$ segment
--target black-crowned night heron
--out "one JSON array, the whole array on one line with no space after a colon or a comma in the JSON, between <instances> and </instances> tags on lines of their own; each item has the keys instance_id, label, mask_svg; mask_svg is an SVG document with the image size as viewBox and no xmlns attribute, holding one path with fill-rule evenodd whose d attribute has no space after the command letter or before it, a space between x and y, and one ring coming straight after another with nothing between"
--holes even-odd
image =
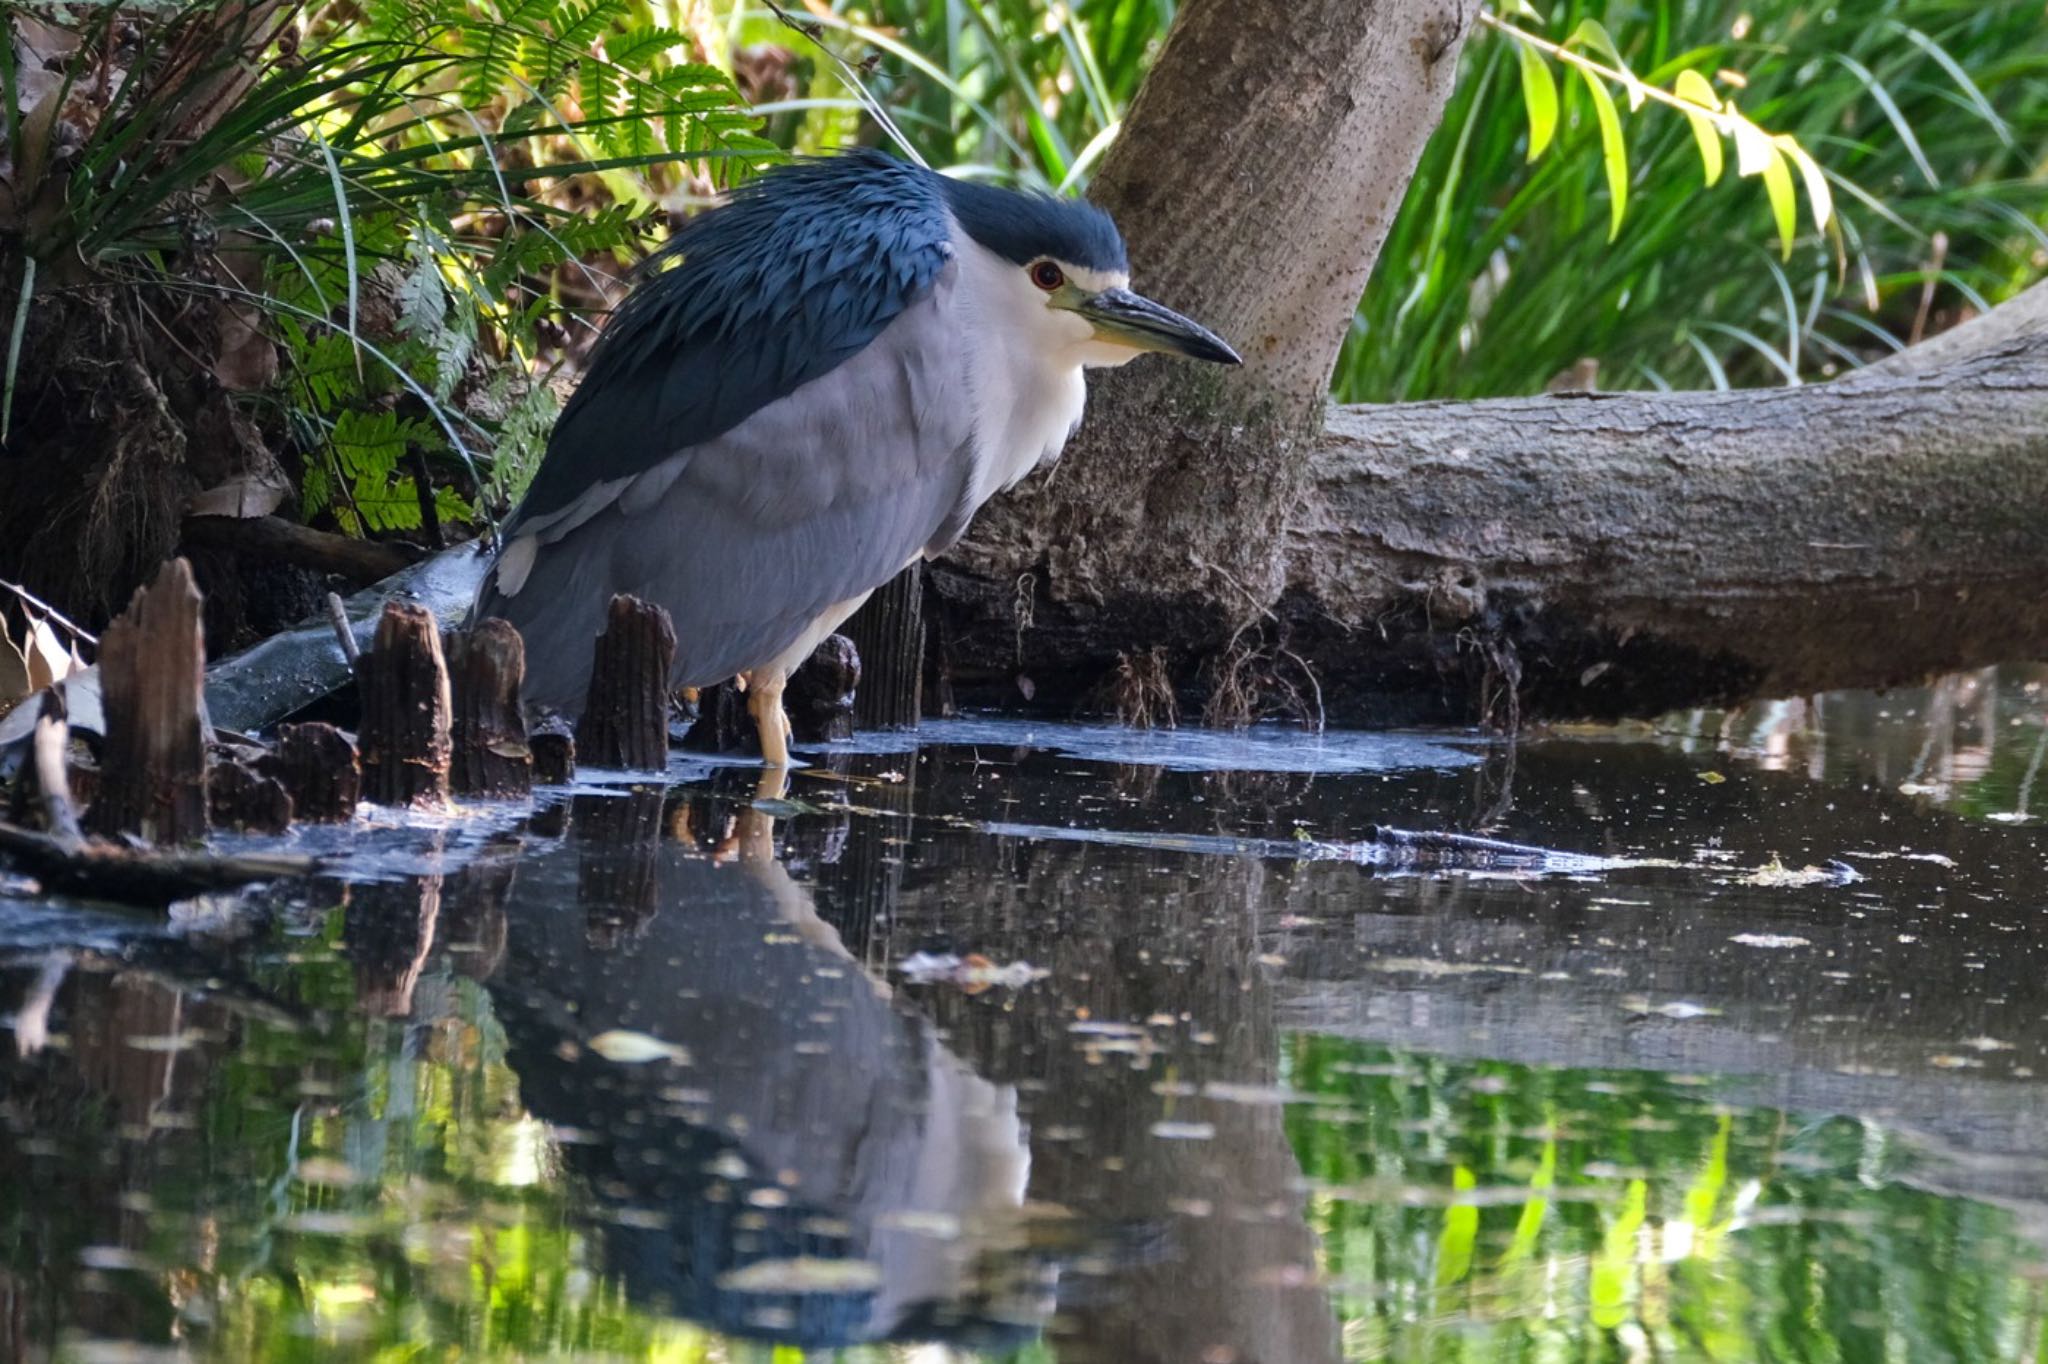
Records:
<instances>
[{"instance_id":1,"label":"black-crowned night heron","mask_svg":"<svg viewBox=\"0 0 2048 1364\"><path fill-rule=\"evenodd\" d=\"M989 498L1057 455L1083 415L1085 367L1118 365L1147 350L1236 364L1234 351L1201 326L1129 291L1125 245L1108 215L1092 205L953 180L875 152L859 151L774 169L685 225L661 256L676 263L643 281L614 315L558 425L478 599L477 615L507 618L527 641L527 702L571 714L580 708L609 598L625 592L666 607L676 628L675 688L743 678L767 763L788 765L784 679L879 586L917 559L947 550Z\"/></svg>"}]
</instances>

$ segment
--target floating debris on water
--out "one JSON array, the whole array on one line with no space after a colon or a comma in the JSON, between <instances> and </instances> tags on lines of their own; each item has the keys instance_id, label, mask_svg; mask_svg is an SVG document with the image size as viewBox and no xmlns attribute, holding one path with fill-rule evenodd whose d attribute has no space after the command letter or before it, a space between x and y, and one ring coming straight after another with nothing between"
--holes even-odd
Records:
<instances>
[{"instance_id":1,"label":"floating debris on water","mask_svg":"<svg viewBox=\"0 0 2048 1364\"><path fill-rule=\"evenodd\" d=\"M718 1277L719 1288L732 1292L770 1294L850 1293L868 1292L880 1288L883 1281L880 1266L870 1261L801 1256L792 1258L761 1260Z\"/></svg>"},{"instance_id":2,"label":"floating debris on water","mask_svg":"<svg viewBox=\"0 0 2048 1364\"><path fill-rule=\"evenodd\" d=\"M1050 972L1024 961L1000 964L981 954L954 955L917 952L898 963L898 971L914 985L949 984L972 993L993 988L1019 988L1048 976Z\"/></svg>"},{"instance_id":3,"label":"floating debris on water","mask_svg":"<svg viewBox=\"0 0 2048 1364\"><path fill-rule=\"evenodd\" d=\"M627 1030L609 1030L589 1040L588 1047L604 1059L620 1064L641 1064L664 1060L680 1065L690 1065L690 1057L687 1049L643 1033Z\"/></svg>"}]
</instances>

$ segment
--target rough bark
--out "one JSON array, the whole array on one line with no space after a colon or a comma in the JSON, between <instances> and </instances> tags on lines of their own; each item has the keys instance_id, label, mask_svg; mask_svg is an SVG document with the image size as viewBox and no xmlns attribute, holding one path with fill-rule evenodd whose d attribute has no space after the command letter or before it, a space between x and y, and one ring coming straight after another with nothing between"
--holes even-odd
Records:
<instances>
[{"instance_id":1,"label":"rough bark","mask_svg":"<svg viewBox=\"0 0 2048 1364\"><path fill-rule=\"evenodd\" d=\"M576 726L575 747L583 762L591 766L646 770L663 770L668 760L669 677L677 642L670 614L660 606L623 594L611 598L606 631L599 637L585 704Z\"/></svg>"},{"instance_id":2,"label":"rough bark","mask_svg":"<svg viewBox=\"0 0 2048 1364\"><path fill-rule=\"evenodd\" d=\"M381 804L441 808L447 804L450 787L452 702L449 679L433 614L423 608L393 601L386 606L371 647L355 663L362 706L359 742L364 798Z\"/></svg>"},{"instance_id":3,"label":"rough bark","mask_svg":"<svg viewBox=\"0 0 2048 1364\"><path fill-rule=\"evenodd\" d=\"M454 714L451 736L453 747L451 783L458 794L492 797L520 797L532 790L534 762L519 694L524 673L523 639L507 621L489 618L468 631L450 631L442 637L450 672Z\"/></svg>"},{"instance_id":4,"label":"rough bark","mask_svg":"<svg viewBox=\"0 0 2048 1364\"><path fill-rule=\"evenodd\" d=\"M999 590L952 603L965 629L1002 629L1037 606L1108 603L1154 639L1225 633L1251 608L1247 594L1269 599L1280 589L1282 565L1270 550L1300 494L1336 355L1388 227L1458 72L1458 52L1478 7L1470 0L1189 0L1092 184L1090 196L1114 213L1127 239L1137 288L1207 324L1240 349L1246 364L1234 371L1152 356L1095 379L1088 420L1055 475L1030 492L986 509L953 560Z\"/></svg>"},{"instance_id":5,"label":"rough bark","mask_svg":"<svg viewBox=\"0 0 2048 1364\"><path fill-rule=\"evenodd\" d=\"M354 744L335 727L322 723L281 725L275 749L257 765L260 771L277 781L291 797L293 817L300 821L339 822L352 818L361 793L361 767Z\"/></svg>"}]
</instances>

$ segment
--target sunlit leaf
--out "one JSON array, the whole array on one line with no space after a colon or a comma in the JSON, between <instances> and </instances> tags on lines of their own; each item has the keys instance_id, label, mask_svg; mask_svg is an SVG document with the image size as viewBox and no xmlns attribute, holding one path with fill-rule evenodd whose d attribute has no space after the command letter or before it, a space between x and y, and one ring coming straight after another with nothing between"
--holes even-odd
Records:
<instances>
[{"instance_id":1,"label":"sunlit leaf","mask_svg":"<svg viewBox=\"0 0 2048 1364\"><path fill-rule=\"evenodd\" d=\"M1647 98L1646 87L1627 65L1607 29L1596 20L1589 17L1580 21L1565 45L1569 47L1588 47L1620 76L1632 112L1639 110Z\"/></svg>"},{"instance_id":2,"label":"sunlit leaf","mask_svg":"<svg viewBox=\"0 0 2048 1364\"><path fill-rule=\"evenodd\" d=\"M1800 172L1816 227L1824 229L1828 227L1833 217L1832 193L1823 170L1815 159L1790 135L1780 135L1773 141Z\"/></svg>"},{"instance_id":3,"label":"sunlit leaf","mask_svg":"<svg viewBox=\"0 0 2048 1364\"><path fill-rule=\"evenodd\" d=\"M1618 237L1625 213L1628 190L1628 168L1626 147L1615 103L1600 78L1582 69L1580 74L1594 106L1601 133L1603 163L1611 200L1609 242Z\"/></svg>"},{"instance_id":4,"label":"sunlit leaf","mask_svg":"<svg viewBox=\"0 0 2048 1364\"><path fill-rule=\"evenodd\" d=\"M1534 162L1553 141L1558 121L1559 105L1555 82L1547 63L1536 49L1525 43L1517 42L1522 92L1529 121L1529 141L1527 159Z\"/></svg>"},{"instance_id":5,"label":"sunlit leaf","mask_svg":"<svg viewBox=\"0 0 2048 1364\"><path fill-rule=\"evenodd\" d=\"M1706 115L1687 110L1685 114L1695 140L1703 167L1705 184L1710 188L1716 184L1723 173L1724 163L1720 131L1715 121ZM1674 84L1674 91L1680 98L1717 112L1720 108L1720 102L1710 83L1696 71L1688 69L1680 72Z\"/></svg>"},{"instance_id":6,"label":"sunlit leaf","mask_svg":"<svg viewBox=\"0 0 2048 1364\"><path fill-rule=\"evenodd\" d=\"M1732 132L1737 152L1737 172L1741 177L1757 176L1778 155L1769 135L1738 113L1732 116Z\"/></svg>"},{"instance_id":7,"label":"sunlit leaf","mask_svg":"<svg viewBox=\"0 0 2048 1364\"><path fill-rule=\"evenodd\" d=\"M1773 154L1763 169L1762 178L1779 234L1782 258L1790 258L1796 238L1796 193L1788 161L1773 144Z\"/></svg>"}]
</instances>

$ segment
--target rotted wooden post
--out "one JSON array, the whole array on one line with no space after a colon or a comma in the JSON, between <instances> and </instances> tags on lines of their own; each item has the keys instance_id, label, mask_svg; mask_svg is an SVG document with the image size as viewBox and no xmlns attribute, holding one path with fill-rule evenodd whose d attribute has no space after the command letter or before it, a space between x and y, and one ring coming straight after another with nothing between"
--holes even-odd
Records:
<instances>
[{"instance_id":1,"label":"rotted wooden post","mask_svg":"<svg viewBox=\"0 0 2048 1364\"><path fill-rule=\"evenodd\" d=\"M916 729L922 710L923 658L926 634L923 606L922 563L913 563L872 595L843 628L860 660L859 688L855 693L853 721L861 729Z\"/></svg>"},{"instance_id":2,"label":"rotted wooden post","mask_svg":"<svg viewBox=\"0 0 2048 1364\"><path fill-rule=\"evenodd\" d=\"M661 607L621 593L611 599L606 630L598 640L585 705L575 732L576 751L587 766L649 770L665 769L668 756L669 682L677 643L670 615Z\"/></svg>"},{"instance_id":3,"label":"rotted wooden post","mask_svg":"<svg viewBox=\"0 0 2048 1364\"><path fill-rule=\"evenodd\" d=\"M215 827L274 834L286 832L293 820L294 808L290 795L277 779L239 761L219 761L210 766L208 782L210 816Z\"/></svg>"},{"instance_id":4,"label":"rotted wooden post","mask_svg":"<svg viewBox=\"0 0 2048 1364\"><path fill-rule=\"evenodd\" d=\"M258 770L280 783L291 799L293 818L302 821L333 822L350 820L362 793L361 769L355 745L339 730L325 723L282 724L276 749L258 762Z\"/></svg>"},{"instance_id":5,"label":"rotted wooden post","mask_svg":"<svg viewBox=\"0 0 2048 1364\"><path fill-rule=\"evenodd\" d=\"M137 591L125 612L108 627L101 640L99 654L105 722L101 788L88 815L93 830L108 835L136 835L150 842L179 843L203 838L209 826L206 757L201 711L204 665L200 594L185 559L167 561L151 584Z\"/></svg>"},{"instance_id":6,"label":"rotted wooden post","mask_svg":"<svg viewBox=\"0 0 2048 1364\"><path fill-rule=\"evenodd\" d=\"M796 740L809 744L853 737L859 690L863 672L861 657L852 640L836 633L820 643L808 660L790 676L783 700Z\"/></svg>"},{"instance_id":7,"label":"rotted wooden post","mask_svg":"<svg viewBox=\"0 0 2048 1364\"><path fill-rule=\"evenodd\" d=\"M451 700L449 679L433 614L422 607L394 602L386 604L370 648L355 663L363 711L358 735L365 799L387 805L444 806L448 801L451 758Z\"/></svg>"},{"instance_id":8,"label":"rotted wooden post","mask_svg":"<svg viewBox=\"0 0 2048 1364\"><path fill-rule=\"evenodd\" d=\"M576 747L573 731L567 722L556 716L541 720L530 735L528 740L533 759L533 781L541 785L563 785L573 780L576 764Z\"/></svg>"},{"instance_id":9,"label":"rotted wooden post","mask_svg":"<svg viewBox=\"0 0 2048 1364\"><path fill-rule=\"evenodd\" d=\"M524 670L524 645L515 627L500 619L488 619L467 632L448 632L442 641L450 675L454 712L452 728L452 788L459 794L493 797L519 797L531 792L535 764L519 699Z\"/></svg>"}]
</instances>

